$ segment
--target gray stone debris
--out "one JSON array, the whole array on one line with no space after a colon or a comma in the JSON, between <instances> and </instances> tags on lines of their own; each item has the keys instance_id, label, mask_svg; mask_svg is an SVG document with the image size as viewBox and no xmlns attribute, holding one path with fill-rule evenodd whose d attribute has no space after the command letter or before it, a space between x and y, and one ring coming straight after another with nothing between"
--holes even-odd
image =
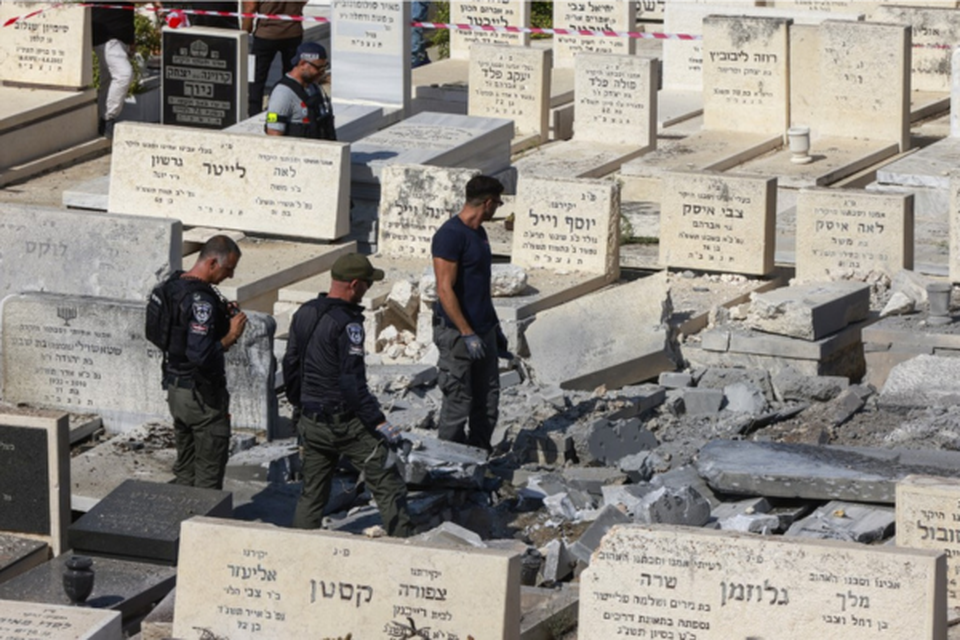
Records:
<instances>
[{"instance_id":1,"label":"gray stone debris","mask_svg":"<svg viewBox=\"0 0 960 640\"><path fill-rule=\"evenodd\" d=\"M484 548L487 546L478 534L452 522L444 522L438 526L423 533L417 535L412 538L414 540L444 546L468 546L480 548Z\"/></svg>"},{"instance_id":2,"label":"gray stone debris","mask_svg":"<svg viewBox=\"0 0 960 640\"><path fill-rule=\"evenodd\" d=\"M763 393L760 389L750 383L742 382L736 382L725 387L723 393L725 400L725 409L729 411L738 413L759 414L765 411L767 407L767 403Z\"/></svg>"},{"instance_id":3,"label":"gray stone debris","mask_svg":"<svg viewBox=\"0 0 960 640\"><path fill-rule=\"evenodd\" d=\"M864 407L864 400L854 389L848 388L843 391L835 398L825 403L815 405L803 413L803 417L806 422L815 422L832 428L841 426Z\"/></svg>"},{"instance_id":4,"label":"gray stone debris","mask_svg":"<svg viewBox=\"0 0 960 640\"><path fill-rule=\"evenodd\" d=\"M870 307L870 286L864 283L837 281L833 282L785 287L761 293L753 293L746 323L750 327L764 332L810 340L818 340L866 317Z\"/></svg>"},{"instance_id":5,"label":"gray stone debris","mask_svg":"<svg viewBox=\"0 0 960 640\"><path fill-rule=\"evenodd\" d=\"M725 530L759 534L766 535L776 532L779 528L779 520L776 516L767 514L738 514L718 521L718 525L721 530Z\"/></svg>"},{"instance_id":6,"label":"gray stone debris","mask_svg":"<svg viewBox=\"0 0 960 640\"><path fill-rule=\"evenodd\" d=\"M923 275L913 271L905 270L900 270L893 278L891 282L890 290L895 294L899 293L903 294L912 300L918 305L925 305L928 299L926 287L932 280Z\"/></svg>"},{"instance_id":7,"label":"gray stone debris","mask_svg":"<svg viewBox=\"0 0 960 640\"><path fill-rule=\"evenodd\" d=\"M403 476L406 483L433 487L474 488L482 488L487 462L487 454L484 450L427 436L418 436L413 440L411 450L405 456L401 456Z\"/></svg>"},{"instance_id":8,"label":"gray stone debris","mask_svg":"<svg viewBox=\"0 0 960 640\"><path fill-rule=\"evenodd\" d=\"M614 467L593 467L571 466L563 469L562 474L565 484L595 496L601 496L603 487L609 485L619 485L627 482L627 475Z\"/></svg>"},{"instance_id":9,"label":"gray stone debris","mask_svg":"<svg viewBox=\"0 0 960 640\"><path fill-rule=\"evenodd\" d=\"M583 533L578 540L569 547L570 554L578 561L589 564L591 554L599 545L604 535L616 524L627 524L632 520L624 513L614 506L605 506L591 524Z\"/></svg>"},{"instance_id":10,"label":"gray stone debris","mask_svg":"<svg viewBox=\"0 0 960 640\"><path fill-rule=\"evenodd\" d=\"M601 419L594 422L590 433L587 439L587 444L591 458L603 464L614 464L623 457L643 451L655 449L659 444L655 435L644 427L642 422L638 417L614 422L605 419Z\"/></svg>"},{"instance_id":11,"label":"gray stone debris","mask_svg":"<svg viewBox=\"0 0 960 640\"><path fill-rule=\"evenodd\" d=\"M608 392L607 396L627 403L624 407L607 416L610 420L617 420L641 416L662 404L666 397L666 391L661 385L648 384L625 386L614 392Z\"/></svg>"},{"instance_id":12,"label":"gray stone debris","mask_svg":"<svg viewBox=\"0 0 960 640\"><path fill-rule=\"evenodd\" d=\"M786 367L775 374L772 379L773 389L777 399L782 402L791 401L810 401L825 402L835 397L849 386L849 379L841 376L811 376L801 374L792 368Z\"/></svg>"},{"instance_id":13,"label":"gray stone debris","mask_svg":"<svg viewBox=\"0 0 960 640\"><path fill-rule=\"evenodd\" d=\"M960 403L960 387L956 384L960 376L960 358L926 355L921 355L896 365L892 368L879 395L878 402L880 407L889 411L904 412L914 409L930 407L947 407Z\"/></svg>"},{"instance_id":14,"label":"gray stone debris","mask_svg":"<svg viewBox=\"0 0 960 640\"><path fill-rule=\"evenodd\" d=\"M492 269L491 292L494 297L507 297L519 295L527 288L527 274L523 268L513 264L493 264Z\"/></svg>"},{"instance_id":15,"label":"gray stone debris","mask_svg":"<svg viewBox=\"0 0 960 640\"><path fill-rule=\"evenodd\" d=\"M723 390L728 386L740 382L747 383L760 389L768 401L774 401L774 396L769 373L766 369L710 367L702 371L696 377L696 387L701 388Z\"/></svg>"},{"instance_id":16,"label":"gray stone debris","mask_svg":"<svg viewBox=\"0 0 960 640\"><path fill-rule=\"evenodd\" d=\"M646 482L651 479L664 464L663 458L654 451L644 451L632 455L626 456L618 461L618 467L620 471L624 472L632 483Z\"/></svg>"},{"instance_id":17,"label":"gray stone debris","mask_svg":"<svg viewBox=\"0 0 960 640\"><path fill-rule=\"evenodd\" d=\"M693 416L716 416L720 411L723 405L724 395L723 391L718 389L698 388L687 388L681 390L685 414Z\"/></svg>"},{"instance_id":18,"label":"gray stone debris","mask_svg":"<svg viewBox=\"0 0 960 640\"><path fill-rule=\"evenodd\" d=\"M892 534L896 519L894 508L839 501L832 501L819 508L809 516L793 523L786 532L785 536L791 536L838 540L863 543L870 543L886 538Z\"/></svg>"},{"instance_id":19,"label":"gray stone debris","mask_svg":"<svg viewBox=\"0 0 960 640\"><path fill-rule=\"evenodd\" d=\"M879 315L882 318L894 315L905 315L914 312L916 307L916 302L906 294L898 291L893 293L882 310Z\"/></svg>"},{"instance_id":20,"label":"gray stone debris","mask_svg":"<svg viewBox=\"0 0 960 640\"><path fill-rule=\"evenodd\" d=\"M865 449L854 450L836 447L796 444L714 440L700 450L697 469L715 491L737 495L755 495L822 500L836 499L882 503L893 503L897 481L910 474L960 476L960 454L951 454L957 466L951 469L897 461L897 452Z\"/></svg>"},{"instance_id":21,"label":"gray stone debris","mask_svg":"<svg viewBox=\"0 0 960 640\"><path fill-rule=\"evenodd\" d=\"M617 508L629 515L634 516L642 507L644 497L649 493L659 489L648 484L630 484L632 485L612 486L607 486L603 488L603 502L604 506L612 506Z\"/></svg>"},{"instance_id":22,"label":"gray stone debris","mask_svg":"<svg viewBox=\"0 0 960 640\"><path fill-rule=\"evenodd\" d=\"M670 524L690 526L703 526L709 521L711 509L709 502L691 487L674 488L666 486L654 489L643 496L638 507L634 511L633 516L634 522L653 524Z\"/></svg>"},{"instance_id":23,"label":"gray stone debris","mask_svg":"<svg viewBox=\"0 0 960 640\"><path fill-rule=\"evenodd\" d=\"M658 380L658 384L666 388L677 388L688 387L692 385L693 381L692 374L685 372L665 372L660 374Z\"/></svg>"},{"instance_id":24,"label":"gray stone debris","mask_svg":"<svg viewBox=\"0 0 960 640\"><path fill-rule=\"evenodd\" d=\"M576 560L569 551L562 540L554 539L539 550L544 559L540 572L540 584L552 584L563 581L572 576L573 570L576 564Z\"/></svg>"}]
</instances>

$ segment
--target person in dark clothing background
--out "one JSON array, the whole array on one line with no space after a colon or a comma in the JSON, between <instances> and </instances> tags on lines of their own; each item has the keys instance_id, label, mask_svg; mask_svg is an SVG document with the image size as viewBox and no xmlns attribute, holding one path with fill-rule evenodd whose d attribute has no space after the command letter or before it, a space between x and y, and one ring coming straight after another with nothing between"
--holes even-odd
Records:
<instances>
[{"instance_id":1,"label":"person in dark clothing background","mask_svg":"<svg viewBox=\"0 0 960 640\"><path fill-rule=\"evenodd\" d=\"M363 307L358 304L374 281L383 279L384 272L373 267L364 255L350 254L338 258L332 267L330 291L302 306L293 316L283 366L289 401L302 409L297 427L303 446L303 488L295 510L293 524L295 528L313 529L321 527L323 511L329 499L332 477L342 454L362 473L375 499L388 535L405 538L415 533L406 504L406 487L395 466L389 464L389 447L399 443L400 433L385 417L376 398L368 389L364 359ZM296 380L299 391L292 398L290 380Z\"/></svg>"},{"instance_id":2,"label":"person in dark clothing background","mask_svg":"<svg viewBox=\"0 0 960 640\"><path fill-rule=\"evenodd\" d=\"M206 488L222 489L231 433L224 353L240 339L246 326L247 316L234 305L228 304L213 287L233 275L241 254L239 247L232 239L218 234L205 243L194 266L170 282L180 292L172 298L178 301L169 350L165 355L163 385L167 392L168 405L174 420L177 457L173 470L176 484Z\"/></svg>"},{"instance_id":3,"label":"person in dark clothing background","mask_svg":"<svg viewBox=\"0 0 960 640\"><path fill-rule=\"evenodd\" d=\"M301 21L285 20L243 18L242 29L253 35L251 53L255 59L254 79L248 87L249 117L259 113L264 109L263 101L264 91L270 68L278 53L281 59L282 74L287 75L293 67L293 59L303 38L303 25ZM243 1L243 13L302 16L305 1Z\"/></svg>"},{"instance_id":4,"label":"person in dark clothing background","mask_svg":"<svg viewBox=\"0 0 960 640\"><path fill-rule=\"evenodd\" d=\"M131 58L135 53L134 5L132 2L110 3L130 8L108 8L100 5L109 3L99 2L94 5L91 12L92 34L92 44L99 60L98 114L99 120L98 133L112 139L114 126L122 111L128 91L133 81L134 76Z\"/></svg>"}]
</instances>

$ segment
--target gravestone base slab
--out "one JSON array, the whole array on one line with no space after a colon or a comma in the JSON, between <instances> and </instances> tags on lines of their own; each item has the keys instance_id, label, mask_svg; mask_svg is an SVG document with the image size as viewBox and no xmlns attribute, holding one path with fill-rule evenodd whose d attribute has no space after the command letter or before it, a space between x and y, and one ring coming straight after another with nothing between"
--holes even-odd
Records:
<instances>
[{"instance_id":1,"label":"gravestone base slab","mask_svg":"<svg viewBox=\"0 0 960 640\"><path fill-rule=\"evenodd\" d=\"M50 554L49 546L44 542L38 540L9 535L0 534L0 583L5 582L47 561Z\"/></svg>"},{"instance_id":2,"label":"gravestone base slab","mask_svg":"<svg viewBox=\"0 0 960 640\"><path fill-rule=\"evenodd\" d=\"M910 118L911 124L951 110L950 109L950 93L931 91L912 91L910 97Z\"/></svg>"},{"instance_id":3,"label":"gravestone base slab","mask_svg":"<svg viewBox=\"0 0 960 640\"><path fill-rule=\"evenodd\" d=\"M880 320L863 330L862 335L864 346L866 366L865 382L872 384L878 388L882 388L892 368L900 363L920 355L932 355L960 357L960 322L942 326L931 326L924 322L926 317L925 313L908 316L889 317Z\"/></svg>"},{"instance_id":4,"label":"gravestone base slab","mask_svg":"<svg viewBox=\"0 0 960 640\"><path fill-rule=\"evenodd\" d=\"M661 132L667 128L700 115L703 113L703 97L701 91L687 91L675 89L661 89L658 93L658 127Z\"/></svg>"},{"instance_id":5,"label":"gravestone base slab","mask_svg":"<svg viewBox=\"0 0 960 640\"><path fill-rule=\"evenodd\" d=\"M651 147L640 147L609 143L605 144L589 141L570 140L543 146L529 153L513 163L519 174L546 177L571 178L599 178L619 169L622 164L651 151Z\"/></svg>"},{"instance_id":6,"label":"gravestone base slab","mask_svg":"<svg viewBox=\"0 0 960 640\"><path fill-rule=\"evenodd\" d=\"M810 153L814 160L807 164L796 164L791 161L791 152L786 149L752 160L737 168L737 172L746 175L778 176L778 187L798 188L829 185L897 154L899 150L899 143L837 138L822 138L812 143Z\"/></svg>"}]
</instances>

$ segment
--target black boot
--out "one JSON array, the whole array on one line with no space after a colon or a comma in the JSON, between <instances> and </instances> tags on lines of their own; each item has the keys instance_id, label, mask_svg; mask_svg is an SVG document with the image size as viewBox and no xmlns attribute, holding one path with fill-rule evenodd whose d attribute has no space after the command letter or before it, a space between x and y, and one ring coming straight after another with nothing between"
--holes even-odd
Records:
<instances>
[{"instance_id":1,"label":"black boot","mask_svg":"<svg viewBox=\"0 0 960 640\"><path fill-rule=\"evenodd\" d=\"M105 135L106 125L106 121L102 118L98 120L98 134L99 136L103 136Z\"/></svg>"}]
</instances>

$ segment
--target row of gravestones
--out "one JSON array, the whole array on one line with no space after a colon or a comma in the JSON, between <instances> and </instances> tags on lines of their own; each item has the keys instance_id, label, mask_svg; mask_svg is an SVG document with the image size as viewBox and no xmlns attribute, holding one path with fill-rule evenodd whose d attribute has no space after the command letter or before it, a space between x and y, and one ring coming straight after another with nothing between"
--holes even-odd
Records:
<instances>
[{"instance_id":1,"label":"row of gravestones","mask_svg":"<svg viewBox=\"0 0 960 640\"><path fill-rule=\"evenodd\" d=\"M434 638L495 638L514 640L520 637L520 557L512 551L436 546L389 539L373 540L341 534L299 531L200 516L230 517L229 493L128 481L70 528L69 541L72 551L92 558L95 581L86 599L87 608L67 607L60 575L75 576L78 564L65 555L13 577L5 572L27 553L5 554L0 569L0 630L7 639L31 638L112 640L122 638L121 625L178 582L173 631L176 638L337 637L413 637L428 631ZM897 547L719 532L694 528L648 525L617 525L606 535L580 579L578 637L710 638L751 637L808 638L813 634L829 638L946 638L947 607L960 604L955 578L960 542L960 480L908 475L896 485ZM7 463L25 455L64 460L65 416L3 415L0 453ZM16 512L27 508L65 510L64 497L55 482L67 480L34 467L20 470L16 491L5 482L3 498ZM35 523L32 533L41 532L46 523ZM46 540L63 545L55 534Z\"/></svg>"}]
</instances>

